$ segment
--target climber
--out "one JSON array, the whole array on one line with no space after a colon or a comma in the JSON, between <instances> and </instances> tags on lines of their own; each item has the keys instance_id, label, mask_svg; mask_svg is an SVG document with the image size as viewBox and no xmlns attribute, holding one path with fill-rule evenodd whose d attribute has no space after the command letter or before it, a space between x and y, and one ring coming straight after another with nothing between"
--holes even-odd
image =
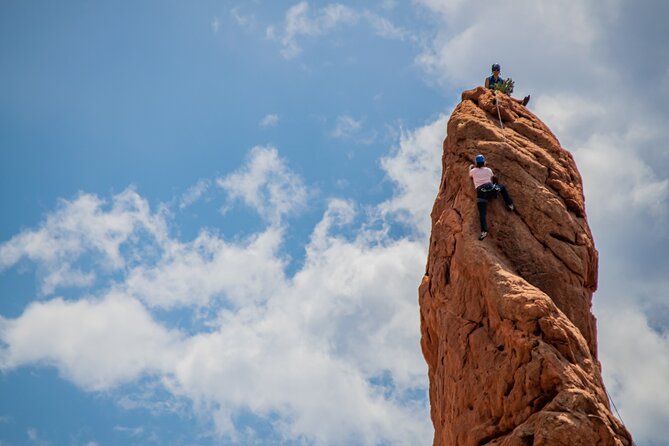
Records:
<instances>
[{"instance_id":1,"label":"climber","mask_svg":"<svg viewBox=\"0 0 669 446\"><path fill-rule=\"evenodd\" d=\"M492 75L485 79L485 87L492 90L496 95L495 85L504 83L504 79L500 77L500 65L496 63L492 65ZM530 95L525 96L522 100L509 96L512 100L524 106L526 106L530 99Z\"/></svg>"},{"instance_id":2,"label":"climber","mask_svg":"<svg viewBox=\"0 0 669 446\"><path fill-rule=\"evenodd\" d=\"M505 187L497 182L492 170L488 167L485 167L485 158L482 154L478 154L475 158L476 166L470 165L469 175L472 179L476 190L477 200L477 205L479 212L481 233L478 240L483 240L488 234L487 222L486 218L488 201L497 197L498 193L502 193L501 194L506 206L509 211L514 211L515 207Z\"/></svg>"}]
</instances>

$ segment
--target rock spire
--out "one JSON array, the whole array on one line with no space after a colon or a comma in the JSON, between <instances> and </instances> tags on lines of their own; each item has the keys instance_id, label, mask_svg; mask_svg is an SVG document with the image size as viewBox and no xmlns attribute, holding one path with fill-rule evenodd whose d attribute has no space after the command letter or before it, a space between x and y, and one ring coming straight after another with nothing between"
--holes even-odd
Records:
<instances>
[{"instance_id":1,"label":"rock spire","mask_svg":"<svg viewBox=\"0 0 669 446\"><path fill-rule=\"evenodd\" d=\"M597 286L598 256L586 218L581 178L571 154L561 146L551 131L530 111L506 97L500 96L499 119L492 92L480 87L462 93L462 99L449 120L443 149L441 186L432 211L432 229L427 266L419 291L423 354L429 366L431 414L435 429L434 446L632 445L631 436L610 411L597 356L596 320L591 312L591 298ZM479 242L478 214L474 188L467 172L477 153L485 154L487 163L511 193L517 212L508 212L499 198L488 205L489 237Z\"/></svg>"}]
</instances>

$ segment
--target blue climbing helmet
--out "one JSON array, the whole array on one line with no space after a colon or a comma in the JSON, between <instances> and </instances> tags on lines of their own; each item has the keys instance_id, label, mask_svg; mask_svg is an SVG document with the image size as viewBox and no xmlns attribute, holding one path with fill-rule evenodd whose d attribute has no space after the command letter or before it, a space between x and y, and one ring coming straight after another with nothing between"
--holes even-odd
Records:
<instances>
[{"instance_id":1,"label":"blue climbing helmet","mask_svg":"<svg viewBox=\"0 0 669 446\"><path fill-rule=\"evenodd\" d=\"M494 72L495 71L500 71L500 64L496 63L492 65L492 69L490 69Z\"/></svg>"},{"instance_id":2,"label":"blue climbing helmet","mask_svg":"<svg viewBox=\"0 0 669 446\"><path fill-rule=\"evenodd\" d=\"M483 165L485 162L485 158L482 154L478 154L475 158L475 162L477 166Z\"/></svg>"}]
</instances>

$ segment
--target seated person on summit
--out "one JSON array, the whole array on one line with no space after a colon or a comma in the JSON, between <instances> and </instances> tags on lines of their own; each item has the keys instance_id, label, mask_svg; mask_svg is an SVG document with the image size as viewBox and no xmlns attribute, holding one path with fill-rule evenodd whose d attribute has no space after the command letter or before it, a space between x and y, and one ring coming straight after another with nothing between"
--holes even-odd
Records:
<instances>
[{"instance_id":1,"label":"seated person on summit","mask_svg":"<svg viewBox=\"0 0 669 446\"><path fill-rule=\"evenodd\" d=\"M492 64L492 75L485 79L485 87L491 89L495 90L495 85L503 83L504 79L500 77L500 64ZM527 95L523 100L515 98L509 96L512 100L524 106L526 106L530 99L530 95Z\"/></svg>"}]
</instances>

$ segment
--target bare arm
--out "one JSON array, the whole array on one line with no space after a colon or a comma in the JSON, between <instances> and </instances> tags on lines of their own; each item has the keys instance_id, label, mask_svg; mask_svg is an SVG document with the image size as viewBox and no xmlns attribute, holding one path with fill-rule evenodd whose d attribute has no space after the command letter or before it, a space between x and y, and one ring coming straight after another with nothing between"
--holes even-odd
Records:
<instances>
[{"instance_id":1,"label":"bare arm","mask_svg":"<svg viewBox=\"0 0 669 446\"><path fill-rule=\"evenodd\" d=\"M489 88L489 79L490 78L486 77L485 82L485 88Z\"/></svg>"}]
</instances>

